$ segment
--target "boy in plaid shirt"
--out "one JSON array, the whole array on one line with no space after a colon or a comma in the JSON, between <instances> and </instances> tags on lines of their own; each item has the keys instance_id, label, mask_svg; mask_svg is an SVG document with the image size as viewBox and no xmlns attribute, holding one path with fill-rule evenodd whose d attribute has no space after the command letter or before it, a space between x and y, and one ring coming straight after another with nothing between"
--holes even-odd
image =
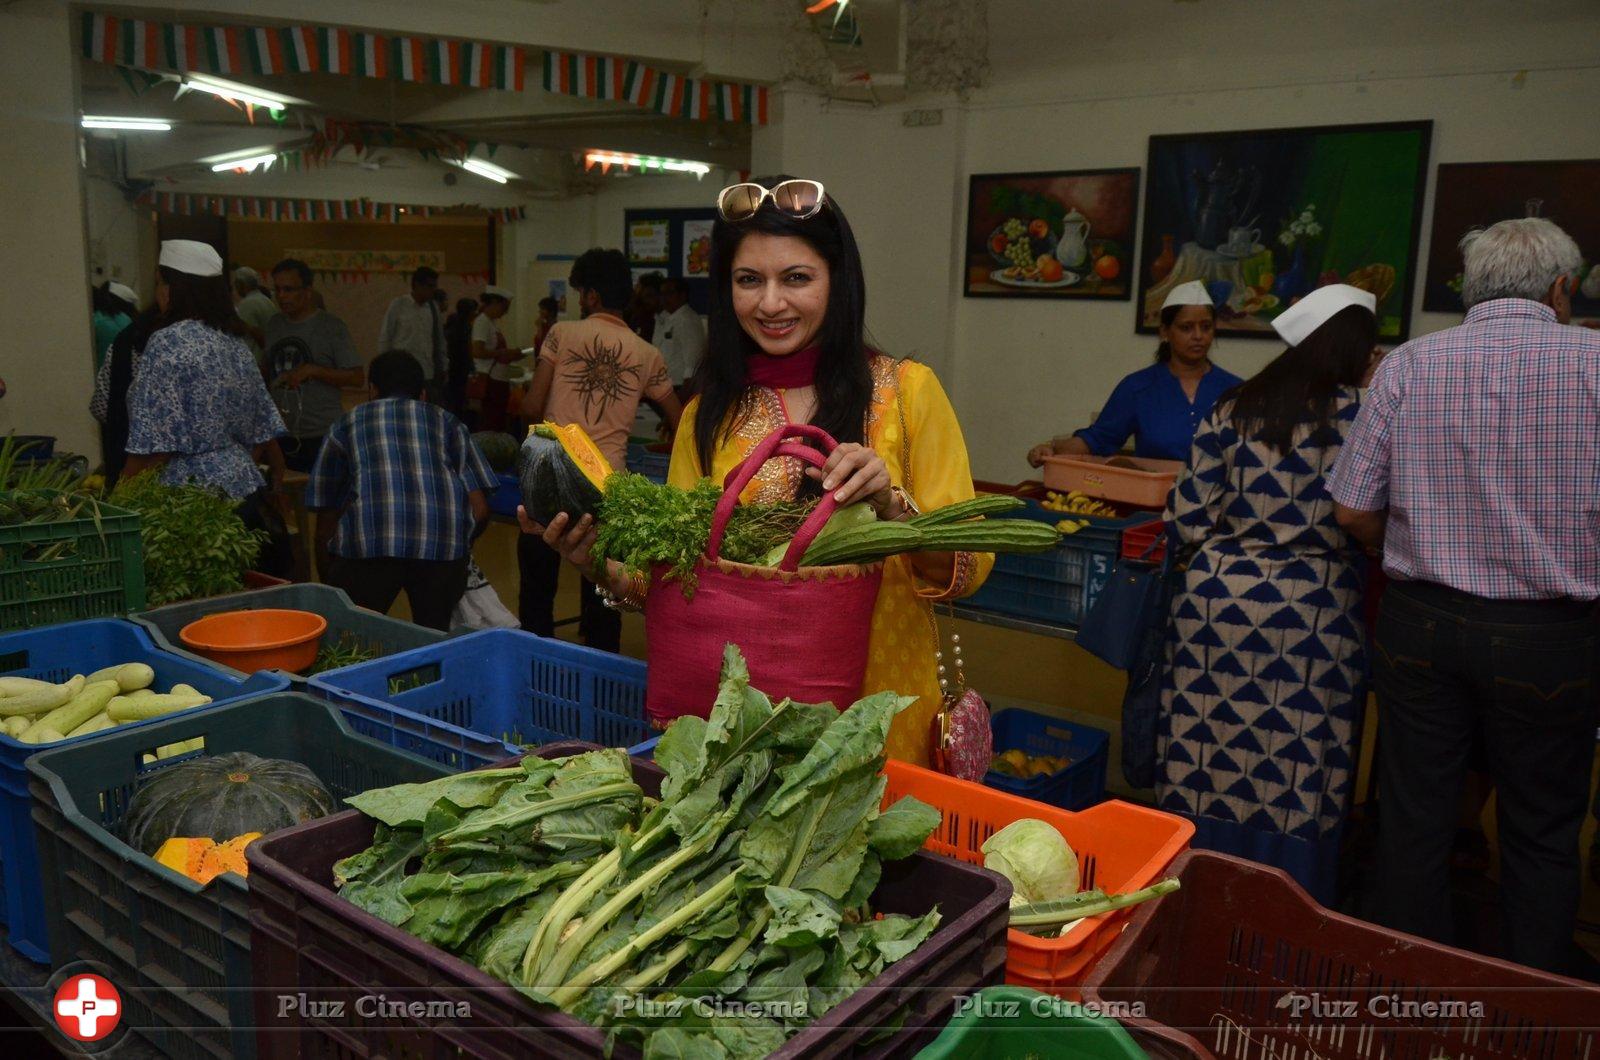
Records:
<instances>
[{"instance_id":1,"label":"boy in plaid shirt","mask_svg":"<svg viewBox=\"0 0 1600 1060\"><path fill-rule=\"evenodd\" d=\"M318 564L325 582L345 590L356 604L386 614L401 590L406 592L416 623L446 631L453 611L465 591L469 553L475 529L488 519L486 492L496 487L496 476L457 417L424 399L424 376L419 362L404 351L389 351L372 361L368 375L372 400L349 412L331 428L312 471L306 492L306 507L317 512L316 529Z\"/></svg>"}]
</instances>

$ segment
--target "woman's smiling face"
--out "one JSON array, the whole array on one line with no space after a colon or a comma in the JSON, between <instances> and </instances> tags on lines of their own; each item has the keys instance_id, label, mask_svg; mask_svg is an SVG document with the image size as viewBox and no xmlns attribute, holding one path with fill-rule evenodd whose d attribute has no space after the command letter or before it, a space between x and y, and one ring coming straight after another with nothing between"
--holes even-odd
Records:
<instances>
[{"instance_id":1,"label":"woman's smiling face","mask_svg":"<svg viewBox=\"0 0 1600 1060\"><path fill-rule=\"evenodd\" d=\"M826 316L831 278L827 263L812 245L799 237L753 232L740 241L732 262L732 304L741 327L767 356L787 356L806 348L816 340Z\"/></svg>"}]
</instances>

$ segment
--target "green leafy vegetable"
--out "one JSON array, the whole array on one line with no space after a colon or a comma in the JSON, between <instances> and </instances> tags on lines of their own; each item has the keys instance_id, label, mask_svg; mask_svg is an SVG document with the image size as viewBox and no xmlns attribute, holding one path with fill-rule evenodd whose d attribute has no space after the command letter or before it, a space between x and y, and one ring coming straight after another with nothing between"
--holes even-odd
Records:
<instances>
[{"instance_id":1,"label":"green leafy vegetable","mask_svg":"<svg viewBox=\"0 0 1600 1060\"><path fill-rule=\"evenodd\" d=\"M873 916L867 906L885 860L909 856L941 819L929 806L904 798L882 813L884 747L890 721L910 700L888 694L867 697L841 713L829 707L773 701L752 686L742 656L728 648L717 702L707 719L681 718L658 744L657 760L666 772L660 802L642 799L624 751L609 750L363 793L348 802L379 820L372 847L335 866L342 896L509 982L528 996L608 1027L617 1038L640 1045L647 1057L739 1057L764 1055L926 940L939 925L939 914ZM643 997L681 1004L631 1012L625 1003ZM713 1016L684 1003L700 997L720 1002Z\"/></svg>"},{"instance_id":2,"label":"green leafy vegetable","mask_svg":"<svg viewBox=\"0 0 1600 1060\"><path fill-rule=\"evenodd\" d=\"M267 533L248 529L236 511L237 503L221 492L194 484L177 486L163 483L152 470L119 481L110 499L114 505L137 512L140 516L148 606L153 606L242 590L244 572L255 562Z\"/></svg>"}]
</instances>

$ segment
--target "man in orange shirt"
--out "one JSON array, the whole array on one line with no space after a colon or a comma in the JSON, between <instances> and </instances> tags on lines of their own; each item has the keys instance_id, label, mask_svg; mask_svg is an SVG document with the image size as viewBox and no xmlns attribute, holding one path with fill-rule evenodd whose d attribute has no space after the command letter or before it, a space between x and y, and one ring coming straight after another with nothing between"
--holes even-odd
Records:
<instances>
[{"instance_id":1,"label":"man in orange shirt","mask_svg":"<svg viewBox=\"0 0 1600 1060\"><path fill-rule=\"evenodd\" d=\"M616 470L625 467L627 442L641 399L657 405L670 428L675 429L682 411L661 352L633 332L622 318L633 292L629 264L620 250L595 248L575 259L568 285L579 304L582 320L554 324L547 335L522 411L528 421L581 426ZM524 534L519 541L520 617L523 628L542 636L552 636L554 599L560 570L560 556L536 535ZM619 613L604 607L593 584L584 579L580 612L580 635L587 646L614 652L620 648L621 622Z\"/></svg>"}]
</instances>

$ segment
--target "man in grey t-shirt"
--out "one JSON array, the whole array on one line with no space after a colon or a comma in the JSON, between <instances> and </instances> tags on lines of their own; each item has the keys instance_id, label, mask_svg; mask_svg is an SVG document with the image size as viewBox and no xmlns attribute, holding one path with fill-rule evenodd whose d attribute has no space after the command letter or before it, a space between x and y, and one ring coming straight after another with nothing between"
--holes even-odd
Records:
<instances>
[{"instance_id":1,"label":"man in grey t-shirt","mask_svg":"<svg viewBox=\"0 0 1600 1060\"><path fill-rule=\"evenodd\" d=\"M281 443L288 468L309 472L328 430L344 413L340 388L362 386L364 379L363 366L344 321L316 307L310 267L295 259L285 259L272 268L272 277L280 312L265 324L266 369L271 391L291 435Z\"/></svg>"}]
</instances>

